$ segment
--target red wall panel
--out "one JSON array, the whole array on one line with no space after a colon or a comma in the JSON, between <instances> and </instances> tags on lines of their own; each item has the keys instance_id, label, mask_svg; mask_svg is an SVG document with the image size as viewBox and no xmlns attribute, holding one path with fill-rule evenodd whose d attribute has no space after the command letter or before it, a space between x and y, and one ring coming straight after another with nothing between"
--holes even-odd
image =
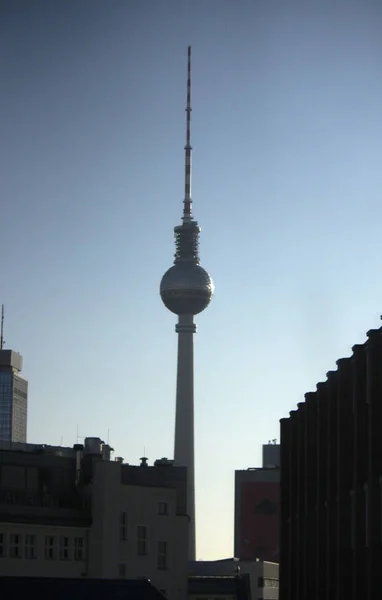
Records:
<instances>
[{"instance_id":1,"label":"red wall panel","mask_svg":"<svg viewBox=\"0 0 382 600\"><path fill-rule=\"evenodd\" d=\"M257 557L263 560L278 562L279 554L279 519L280 487L279 482L249 482L241 484L240 503L240 546L241 550L240 557L243 559L252 560Z\"/></svg>"}]
</instances>

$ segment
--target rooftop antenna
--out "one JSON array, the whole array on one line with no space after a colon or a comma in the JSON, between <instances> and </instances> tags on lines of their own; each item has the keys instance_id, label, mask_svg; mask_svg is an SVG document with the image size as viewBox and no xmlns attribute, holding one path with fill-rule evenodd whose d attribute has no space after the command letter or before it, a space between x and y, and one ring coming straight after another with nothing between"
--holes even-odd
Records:
<instances>
[{"instance_id":1,"label":"rooftop antenna","mask_svg":"<svg viewBox=\"0 0 382 600\"><path fill-rule=\"evenodd\" d=\"M4 337L4 304L2 304L1 317L1 329L0 346L0 350L3 350L5 342Z\"/></svg>"},{"instance_id":2,"label":"rooftop antenna","mask_svg":"<svg viewBox=\"0 0 382 600\"><path fill-rule=\"evenodd\" d=\"M185 156L185 195L184 200L183 221L190 221L192 218L192 209L191 186L192 156L191 135L191 110L192 112L191 103L191 46L188 46L188 61L187 84L187 98L186 111L187 115L186 126L186 135Z\"/></svg>"},{"instance_id":3,"label":"rooftop antenna","mask_svg":"<svg viewBox=\"0 0 382 600\"><path fill-rule=\"evenodd\" d=\"M79 425L77 424L76 441L76 443L79 443L79 439L85 439L86 436L80 435L79 434Z\"/></svg>"}]
</instances>

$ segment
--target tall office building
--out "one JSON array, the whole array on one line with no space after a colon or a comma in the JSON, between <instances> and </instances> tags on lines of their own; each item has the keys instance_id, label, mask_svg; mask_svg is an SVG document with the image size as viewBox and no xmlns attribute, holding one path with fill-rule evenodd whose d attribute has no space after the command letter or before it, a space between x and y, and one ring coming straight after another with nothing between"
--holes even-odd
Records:
<instances>
[{"instance_id":1,"label":"tall office building","mask_svg":"<svg viewBox=\"0 0 382 600\"><path fill-rule=\"evenodd\" d=\"M28 383L20 374L22 367L22 356L18 353L11 350L0 349L0 442L26 442L27 438L27 409Z\"/></svg>"},{"instance_id":2,"label":"tall office building","mask_svg":"<svg viewBox=\"0 0 382 600\"><path fill-rule=\"evenodd\" d=\"M214 288L211 277L201 266L198 252L200 228L192 215L191 182L191 154L192 150L190 135L191 113L191 48L188 47L187 110L185 157L185 191L182 224L174 228L176 249L174 265L164 274L160 286L160 295L166 307L178 316L176 331L178 335L178 354L174 461L176 465L187 467L187 510L189 517L189 560L195 560L195 502L194 479L194 401L193 378L193 336L196 330L193 317L204 310L210 302Z\"/></svg>"},{"instance_id":3,"label":"tall office building","mask_svg":"<svg viewBox=\"0 0 382 600\"><path fill-rule=\"evenodd\" d=\"M353 355L336 361L336 369L328 372L326 380L317 383L316 390L305 393L305 401L298 403L296 410L291 410L289 418L281 418L281 497L280 596L281 600L359 600L373 600L381 595L382 525L382 408L381 400L382 382L382 328L369 330L366 343L353 345Z\"/></svg>"},{"instance_id":4,"label":"tall office building","mask_svg":"<svg viewBox=\"0 0 382 600\"><path fill-rule=\"evenodd\" d=\"M279 527L280 505L280 446L274 441L263 446L263 464L261 468L251 468L235 471L235 519L234 548L235 556L243 560L252 560L259 559L265 561L278 562L279 556Z\"/></svg>"}]
</instances>

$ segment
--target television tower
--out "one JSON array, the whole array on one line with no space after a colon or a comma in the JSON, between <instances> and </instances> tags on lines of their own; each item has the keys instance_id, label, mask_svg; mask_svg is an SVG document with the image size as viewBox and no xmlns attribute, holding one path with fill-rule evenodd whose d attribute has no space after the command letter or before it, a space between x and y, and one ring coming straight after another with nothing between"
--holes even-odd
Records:
<instances>
[{"instance_id":1,"label":"television tower","mask_svg":"<svg viewBox=\"0 0 382 600\"><path fill-rule=\"evenodd\" d=\"M175 465L187 467L187 510L189 518L189 560L195 560L195 516L194 431L194 396L193 339L196 328L193 317L204 310L210 303L214 289L214 285L210 276L201 266L198 252L200 227L192 216L191 179L191 157L192 151L190 135L191 115L191 47L188 47L188 68L187 87L185 165L185 194L183 204L182 224L174 228L176 250L174 264L163 276L160 286L160 294L163 302L167 308L178 316L178 322L175 329L178 336L178 348L174 461Z\"/></svg>"}]
</instances>

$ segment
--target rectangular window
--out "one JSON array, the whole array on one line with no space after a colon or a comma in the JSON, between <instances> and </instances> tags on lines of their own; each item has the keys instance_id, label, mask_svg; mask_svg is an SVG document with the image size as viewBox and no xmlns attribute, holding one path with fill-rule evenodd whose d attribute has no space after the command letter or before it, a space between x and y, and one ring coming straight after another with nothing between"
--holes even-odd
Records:
<instances>
[{"instance_id":1,"label":"rectangular window","mask_svg":"<svg viewBox=\"0 0 382 600\"><path fill-rule=\"evenodd\" d=\"M161 515L169 515L168 504L167 502L159 502L158 507L158 514Z\"/></svg>"},{"instance_id":2,"label":"rectangular window","mask_svg":"<svg viewBox=\"0 0 382 600\"><path fill-rule=\"evenodd\" d=\"M166 570L168 567L168 557L167 553L168 549L168 543L165 541L160 541L158 542L157 563L157 568L161 570Z\"/></svg>"},{"instance_id":3,"label":"rectangular window","mask_svg":"<svg viewBox=\"0 0 382 600\"><path fill-rule=\"evenodd\" d=\"M81 561L85 559L84 545L84 538L80 537L75 537L74 540L74 560L79 561Z\"/></svg>"},{"instance_id":4,"label":"rectangular window","mask_svg":"<svg viewBox=\"0 0 382 600\"><path fill-rule=\"evenodd\" d=\"M365 502L365 546L368 547L369 545L369 488L368 484L364 484Z\"/></svg>"},{"instance_id":5,"label":"rectangular window","mask_svg":"<svg viewBox=\"0 0 382 600\"><path fill-rule=\"evenodd\" d=\"M17 534L11 534L10 537L10 557L13 558L21 558L22 556L22 548L21 543L22 545L21 535Z\"/></svg>"},{"instance_id":6,"label":"rectangular window","mask_svg":"<svg viewBox=\"0 0 382 600\"><path fill-rule=\"evenodd\" d=\"M120 540L122 541L126 541L127 539L127 513L123 511L120 515Z\"/></svg>"},{"instance_id":7,"label":"rectangular window","mask_svg":"<svg viewBox=\"0 0 382 600\"><path fill-rule=\"evenodd\" d=\"M55 537L53 536L45 536L45 559L49 560L53 560L56 558Z\"/></svg>"},{"instance_id":8,"label":"rectangular window","mask_svg":"<svg viewBox=\"0 0 382 600\"><path fill-rule=\"evenodd\" d=\"M0 533L0 558L4 558L6 555L6 534L2 533Z\"/></svg>"},{"instance_id":9,"label":"rectangular window","mask_svg":"<svg viewBox=\"0 0 382 600\"><path fill-rule=\"evenodd\" d=\"M263 586L261 587L268 588L278 588L279 586L279 580L274 578L263 578Z\"/></svg>"},{"instance_id":10,"label":"rectangular window","mask_svg":"<svg viewBox=\"0 0 382 600\"><path fill-rule=\"evenodd\" d=\"M137 554L141 556L143 555L147 555L148 551L148 527L146 526L137 526Z\"/></svg>"},{"instance_id":11,"label":"rectangular window","mask_svg":"<svg viewBox=\"0 0 382 600\"><path fill-rule=\"evenodd\" d=\"M60 539L60 560L70 560L70 553L69 538L64 536L63 535Z\"/></svg>"},{"instance_id":12,"label":"rectangular window","mask_svg":"<svg viewBox=\"0 0 382 600\"><path fill-rule=\"evenodd\" d=\"M356 544L356 498L354 490L352 490L350 494L351 498L351 546L352 550L355 550Z\"/></svg>"},{"instance_id":13,"label":"rectangular window","mask_svg":"<svg viewBox=\"0 0 382 600\"><path fill-rule=\"evenodd\" d=\"M121 563L120 565L119 563L119 577L122 578L126 578L126 565L125 563Z\"/></svg>"},{"instance_id":14,"label":"rectangular window","mask_svg":"<svg viewBox=\"0 0 382 600\"><path fill-rule=\"evenodd\" d=\"M34 535L26 535L25 538L25 558L28 559L35 559L36 557L36 536Z\"/></svg>"}]
</instances>

